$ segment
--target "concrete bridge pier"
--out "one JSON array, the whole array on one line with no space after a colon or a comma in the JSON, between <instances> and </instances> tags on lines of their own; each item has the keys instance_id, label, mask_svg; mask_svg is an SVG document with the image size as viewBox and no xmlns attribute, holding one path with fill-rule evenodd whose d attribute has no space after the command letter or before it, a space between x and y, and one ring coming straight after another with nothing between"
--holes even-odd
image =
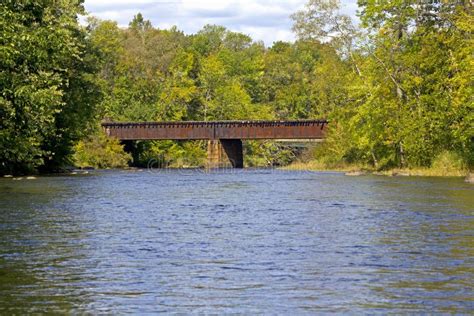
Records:
<instances>
[{"instance_id":1,"label":"concrete bridge pier","mask_svg":"<svg viewBox=\"0 0 474 316\"><path fill-rule=\"evenodd\" d=\"M243 149L242 140L238 139L222 139L218 140L208 140L208 149L207 154L208 158L207 165L208 168L243 168Z\"/></svg>"}]
</instances>

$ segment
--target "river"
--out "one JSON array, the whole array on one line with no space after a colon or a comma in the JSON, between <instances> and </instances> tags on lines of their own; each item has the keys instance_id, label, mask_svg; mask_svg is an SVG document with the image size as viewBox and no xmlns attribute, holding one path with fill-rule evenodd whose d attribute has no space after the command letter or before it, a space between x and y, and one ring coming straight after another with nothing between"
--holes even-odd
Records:
<instances>
[{"instance_id":1,"label":"river","mask_svg":"<svg viewBox=\"0 0 474 316\"><path fill-rule=\"evenodd\" d=\"M105 313L109 314L171 312L181 313L296 314L312 314L322 312L393 313L444 312L465 313L474 312L474 187L458 178L388 177L377 176L347 177L339 173L266 170L226 170L207 172L199 170L97 171L86 175L52 176L29 180L0 179L0 314L50 313Z\"/></svg>"}]
</instances>

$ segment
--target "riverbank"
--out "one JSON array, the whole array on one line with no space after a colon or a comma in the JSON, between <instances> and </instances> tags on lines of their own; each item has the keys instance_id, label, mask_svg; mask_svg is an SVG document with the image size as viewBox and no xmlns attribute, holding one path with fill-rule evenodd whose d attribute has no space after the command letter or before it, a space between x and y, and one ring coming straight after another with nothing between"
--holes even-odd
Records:
<instances>
[{"instance_id":1,"label":"riverbank","mask_svg":"<svg viewBox=\"0 0 474 316\"><path fill-rule=\"evenodd\" d=\"M342 165L335 167L329 167L315 161L310 162L298 162L285 166L276 169L291 171L332 171L345 173L346 176L356 176L373 175L393 177L394 176L401 176L440 177L460 177L465 178L466 182L474 183L474 173L465 170L443 169L438 168L394 169L379 171L367 166L355 165ZM24 175L1 175L0 178L9 178L13 180L36 180L38 176L67 175L87 175L90 171L97 170L114 170L135 171L140 172L146 170L145 168L127 167L122 168L81 168L66 170L60 173L51 173ZM203 167L189 167L180 167L164 168L167 169L179 170L206 169ZM151 170L160 170L160 168L156 168Z\"/></svg>"},{"instance_id":2,"label":"riverbank","mask_svg":"<svg viewBox=\"0 0 474 316\"><path fill-rule=\"evenodd\" d=\"M342 165L335 167L329 167L322 163L315 161L311 161L309 162L296 162L288 166L280 168L284 170L292 170L327 171L345 172L349 176L358 176L367 174L371 174L385 176L414 176L437 177L469 177L469 171L464 169L442 168L411 168L401 169L397 168L393 169L380 171L370 167L371 166L353 165Z\"/></svg>"}]
</instances>

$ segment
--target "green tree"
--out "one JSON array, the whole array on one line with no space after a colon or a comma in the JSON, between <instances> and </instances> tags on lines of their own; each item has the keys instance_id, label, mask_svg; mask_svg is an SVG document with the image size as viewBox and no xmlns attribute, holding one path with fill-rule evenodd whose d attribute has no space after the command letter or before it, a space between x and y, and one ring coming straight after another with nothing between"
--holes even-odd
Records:
<instances>
[{"instance_id":1,"label":"green tree","mask_svg":"<svg viewBox=\"0 0 474 316\"><path fill-rule=\"evenodd\" d=\"M95 117L95 108L100 96L94 75L96 71L97 59L91 43L77 20L77 15L85 13L80 1L11 1L7 0L0 3L0 31L1 35L0 64L0 88L2 92L0 99L0 173L11 172L15 173L30 172L40 167L49 170L55 169L66 163L74 143L86 134Z\"/></svg>"},{"instance_id":2,"label":"green tree","mask_svg":"<svg viewBox=\"0 0 474 316\"><path fill-rule=\"evenodd\" d=\"M472 117L468 114L472 108L472 98L463 98L463 104L455 104L455 95L469 96L468 86L449 79L455 76L469 77L465 71L460 71L459 64L463 64L469 58L467 52L473 48L469 43L469 32L459 27L459 16L467 17L470 5L464 1L453 2L435 1L426 3L414 1L376 3L359 1L362 9L361 18L363 24L370 31L372 44L367 47L369 71L372 80L376 83L375 87L379 92L369 102L376 102L378 107L382 105L388 109L385 119L385 129L388 133L384 140L396 151L395 160L401 166L429 166L434 158L445 150L461 152L465 156L472 156L469 152L469 131L465 129L461 132L456 128L472 125ZM472 81L472 66L470 77Z\"/></svg>"},{"instance_id":3,"label":"green tree","mask_svg":"<svg viewBox=\"0 0 474 316\"><path fill-rule=\"evenodd\" d=\"M98 168L117 168L126 167L131 159L132 159L130 154L124 152L123 147L117 139L107 137L104 132L99 130L99 131L89 136L75 145L74 150L73 160L76 166L83 168L89 167Z\"/></svg>"},{"instance_id":4,"label":"green tree","mask_svg":"<svg viewBox=\"0 0 474 316\"><path fill-rule=\"evenodd\" d=\"M339 53L340 63L333 59L335 54L326 54L328 62L316 66L316 75L327 77L327 81L313 80L310 84L319 103L325 104L332 122L325 151L344 160L371 164L378 168L429 166L437 156L447 151L453 151L468 161L473 161L472 137L473 133L472 100L472 67L467 66L472 60L472 26L471 4L465 1L446 2L442 1L421 2L417 1L359 1L363 31L355 28L348 17L339 12L339 0L310 0L305 9L293 15L295 22L294 28L299 38L311 41L325 42ZM336 145L336 140L349 139L347 146L341 147ZM343 70L348 66L352 67L352 73Z\"/></svg>"},{"instance_id":5,"label":"green tree","mask_svg":"<svg viewBox=\"0 0 474 316\"><path fill-rule=\"evenodd\" d=\"M192 101L196 98L197 90L194 82L190 77L190 73L193 68L194 59L192 54L187 52L181 51L175 58L170 68L170 74L167 78L157 104L158 114L157 118L160 120L169 121L179 121L193 119L188 114L188 108L192 106Z\"/></svg>"}]
</instances>

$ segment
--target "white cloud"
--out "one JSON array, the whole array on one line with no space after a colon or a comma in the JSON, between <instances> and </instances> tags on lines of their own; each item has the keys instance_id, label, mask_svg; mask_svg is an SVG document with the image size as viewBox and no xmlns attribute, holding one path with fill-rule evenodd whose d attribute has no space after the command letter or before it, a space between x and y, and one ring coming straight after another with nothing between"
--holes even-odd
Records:
<instances>
[{"instance_id":1,"label":"white cloud","mask_svg":"<svg viewBox=\"0 0 474 316\"><path fill-rule=\"evenodd\" d=\"M303 7L307 0L180 0L85 0L85 8L89 13L102 19L109 19L117 21L122 26L126 26L136 13L140 12L156 26L162 28L167 28L174 25L188 34L197 32L206 24L215 24L222 25L233 31L241 32L249 35L255 40L261 40L270 46L276 40L290 41L295 38L291 30L292 23L290 15ZM342 9L344 13L354 16L357 8L356 0L344 0Z\"/></svg>"}]
</instances>

